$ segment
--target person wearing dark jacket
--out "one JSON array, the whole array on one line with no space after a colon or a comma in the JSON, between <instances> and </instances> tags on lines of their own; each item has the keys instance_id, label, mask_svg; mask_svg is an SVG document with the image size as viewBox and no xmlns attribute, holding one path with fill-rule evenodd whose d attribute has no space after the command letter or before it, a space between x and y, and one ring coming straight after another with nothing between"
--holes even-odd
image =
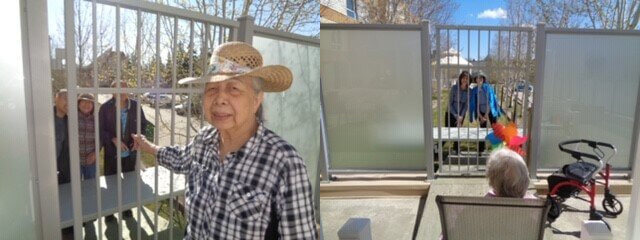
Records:
<instances>
[{"instance_id":1,"label":"person wearing dark jacket","mask_svg":"<svg viewBox=\"0 0 640 240\"><path fill-rule=\"evenodd\" d=\"M54 116L54 122L56 154L56 167L58 184L65 184L70 183L71 179L70 162L69 137L68 130L68 110L67 89L60 89L55 95L54 101L55 105L53 108ZM62 234L66 236L73 236L73 227L67 227L62 229Z\"/></svg>"},{"instance_id":2,"label":"person wearing dark jacket","mask_svg":"<svg viewBox=\"0 0 640 240\"><path fill-rule=\"evenodd\" d=\"M449 96L448 107L447 113L445 115L445 127L462 127L467 111L469 100L468 101L470 75L468 71L462 71L458 78L456 85L452 86ZM454 141L452 151L453 155L457 154L459 150L459 141Z\"/></svg>"},{"instance_id":3,"label":"person wearing dark jacket","mask_svg":"<svg viewBox=\"0 0 640 240\"><path fill-rule=\"evenodd\" d=\"M62 89L55 95L54 118L55 139L56 147L56 158L57 174L58 184L70 183L70 160L69 147L68 124L68 120L67 113L68 109L67 100L67 93L66 89Z\"/></svg>"},{"instance_id":4,"label":"person wearing dark jacket","mask_svg":"<svg viewBox=\"0 0 640 240\"><path fill-rule=\"evenodd\" d=\"M100 107L99 114L99 127L100 147L104 149L104 172L105 176L117 174L117 144L120 143L121 151L120 161L122 172L130 172L135 170L136 160L136 152L132 150L133 142L131 135L137 132L137 113L136 109L138 103L134 100L129 98L127 93L120 93L120 119L117 119L116 94L109 100ZM143 110L141 108L141 131L145 130L147 122ZM116 88L118 82L122 88L128 88L128 83L120 81L114 81L110 87ZM121 127L121 140L117 138L117 121L120 121ZM131 211L128 210L123 213L125 217L131 217ZM108 221L113 220L113 215L107 217Z\"/></svg>"}]
</instances>

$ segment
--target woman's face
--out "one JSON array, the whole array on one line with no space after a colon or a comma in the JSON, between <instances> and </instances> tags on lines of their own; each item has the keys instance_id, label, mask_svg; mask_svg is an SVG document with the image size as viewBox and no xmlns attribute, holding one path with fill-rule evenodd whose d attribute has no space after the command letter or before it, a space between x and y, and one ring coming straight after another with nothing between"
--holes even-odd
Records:
<instances>
[{"instance_id":1,"label":"woman's face","mask_svg":"<svg viewBox=\"0 0 640 240\"><path fill-rule=\"evenodd\" d=\"M55 101L55 105L58 110L59 111L65 114L67 114L68 111L67 94L65 91L64 93L60 93L56 96Z\"/></svg>"},{"instance_id":2,"label":"woman's face","mask_svg":"<svg viewBox=\"0 0 640 240\"><path fill-rule=\"evenodd\" d=\"M255 114L263 100L263 92L256 93L253 87L253 80L249 77L240 77L220 82L207 83L205 91L204 102L205 118L208 122L219 130L237 130L251 126L251 122L255 121Z\"/></svg>"},{"instance_id":3,"label":"woman's face","mask_svg":"<svg viewBox=\"0 0 640 240\"><path fill-rule=\"evenodd\" d=\"M78 107L81 113L82 112L84 114L91 114L93 110L93 103L92 101L84 100L80 100L78 103Z\"/></svg>"},{"instance_id":4,"label":"woman's face","mask_svg":"<svg viewBox=\"0 0 640 240\"><path fill-rule=\"evenodd\" d=\"M485 81L484 77L479 77L478 76L477 81L478 86L482 86L482 85Z\"/></svg>"},{"instance_id":5,"label":"woman's face","mask_svg":"<svg viewBox=\"0 0 640 240\"><path fill-rule=\"evenodd\" d=\"M469 78L468 76L464 76L461 80L461 87L463 90L467 89L469 82Z\"/></svg>"}]
</instances>

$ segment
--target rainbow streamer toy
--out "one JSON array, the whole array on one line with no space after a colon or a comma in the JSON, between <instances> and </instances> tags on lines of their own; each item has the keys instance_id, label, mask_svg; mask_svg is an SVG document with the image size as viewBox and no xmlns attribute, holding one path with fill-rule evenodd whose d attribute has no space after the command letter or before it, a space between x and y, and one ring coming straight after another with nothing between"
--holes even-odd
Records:
<instances>
[{"instance_id":1,"label":"rainbow streamer toy","mask_svg":"<svg viewBox=\"0 0 640 240\"><path fill-rule=\"evenodd\" d=\"M527 140L527 136L518 136L518 133L516 123L510 122L505 126L499 123L492 124L493 131L484 138L490 142L494 150L505 146L519 154L524 157L526 154L521 147Z\"/></svg>"}]
</instances>

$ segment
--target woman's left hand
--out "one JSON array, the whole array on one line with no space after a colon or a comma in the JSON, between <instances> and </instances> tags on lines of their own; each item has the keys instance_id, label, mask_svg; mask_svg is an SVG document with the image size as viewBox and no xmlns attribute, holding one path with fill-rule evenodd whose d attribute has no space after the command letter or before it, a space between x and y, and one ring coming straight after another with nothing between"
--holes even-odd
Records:
<instances>
[{"instance_id":1,"label":"woman's left hand","mask_svg":"<svg viewBox=\"0 0 640 240\"><path fill-rule=\"evenodd\" d=\"M134 144L133 149L136 150L140 150L147 153L151 154L156 155L158 150L158 146L155 145L147 140L145 136L141 134L133 134L131 135L134 141Z\"/></svg>"}]
</instances>

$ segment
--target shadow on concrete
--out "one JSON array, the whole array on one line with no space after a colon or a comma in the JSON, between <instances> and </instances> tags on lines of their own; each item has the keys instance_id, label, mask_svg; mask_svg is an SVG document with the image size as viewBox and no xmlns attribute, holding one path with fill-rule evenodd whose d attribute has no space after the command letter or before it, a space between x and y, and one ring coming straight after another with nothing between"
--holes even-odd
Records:
<instances>
[{"instance_id":1,"label":"shadow on concrete","mask_svg":"<svg viewBox=\"0 0 640 240\"><path fill-rule=\"evenodd\" d=\"M146 228L155 229L151 218L145 211L141 211L141 216L145 223L140 224L140 222L133 217L125 217L122 222L123 230L123 234L122 239L155 239L153 233L149 234L145 229ZM104 230L103 239L112 240L116 240L120 239L118 225L119 219L117 216L114 221L104 221L105 223L102 227ZM99 233L94 220L85 223L83 228L84 232L84 239L89 240L95 240L99 239L98 235ZM184 237L185 229L175 225L173 231L173 239L181 239ZM73 240L73 228L71 227L62 231L62 240ZM171 232L169 228L158 230L157 234L159 239L169 239ZM140 226L140 238L138 238L137 233L139 224ZM137 216L137 210L132 213ZM128 231L124 231L125 227Z\"/></svg>"},{"instance_id":2,"label":"shadow on concrete","mask_svg":"<svg viewBox=\"0 0 640 240\"><path fill-rule=\"evenodd\" d=\"M418 234L421 222L425 208L427 197L427 195L424 195L420 197L418 209L415 222L414 227L412 238L414 240L416 239Z\"/></svg>"},{"instance_id":3,"label":"shadow on concrete","mask_svg":"<svg viewBox=\"0 0 640 240\"><path fill-rule=\"evenodd\" d=\"M560 235L571 236L575 237L579 239L580 237L581 232L579 231L562 231L548 224L547 225L546 227L551 229L553 234L556 235Z\"/></svg>"}]
</instances>

